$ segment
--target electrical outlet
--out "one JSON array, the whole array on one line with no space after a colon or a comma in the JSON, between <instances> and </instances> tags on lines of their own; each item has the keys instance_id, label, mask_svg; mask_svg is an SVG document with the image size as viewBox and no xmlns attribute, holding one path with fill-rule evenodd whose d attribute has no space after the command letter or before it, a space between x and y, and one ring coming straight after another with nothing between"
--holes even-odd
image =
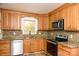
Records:
<instances>
[{"instance_id":1,"label":"electrical outlet","mask_svg":"<svg viewBox=\"0 0 79 59\"><path fill-rule=\"evenodd\" d=\"M41 35L41 32L38 33Z\"/></svg>"},{"instance_id":2,"label":"electrical outlet","mask_svg":"<svg viewBox=\"0 0 79 59\"><path fill-rule=\"evenodd\" d=\"M71 40L73 37L72 33L70 36Z\"/></svg>"}]
</instances>

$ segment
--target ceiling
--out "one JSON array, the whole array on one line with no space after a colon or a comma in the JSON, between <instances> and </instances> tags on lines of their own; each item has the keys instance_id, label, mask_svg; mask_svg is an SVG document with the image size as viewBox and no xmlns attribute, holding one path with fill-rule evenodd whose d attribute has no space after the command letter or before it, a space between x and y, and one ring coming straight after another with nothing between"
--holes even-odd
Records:
<instances>
[{"instance_id":1,"label":"ceiling","mask_svg":"<svg viewBox=\"0 0 79 59\"><path fill-rule=\"evenodd\" d=\"M10 9L18 11L27 12L33 13L44 14L48 13L59 7L65 3L0 3L0 8Z\"/></svg>"}]
</instances>

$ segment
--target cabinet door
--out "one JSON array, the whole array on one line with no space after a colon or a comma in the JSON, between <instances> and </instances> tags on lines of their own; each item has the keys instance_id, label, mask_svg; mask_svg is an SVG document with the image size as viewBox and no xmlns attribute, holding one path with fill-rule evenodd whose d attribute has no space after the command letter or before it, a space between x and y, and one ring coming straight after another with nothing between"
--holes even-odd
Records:
<instances>
[{"instance_id":1,"label":"cabinet door","mask_svg":"<svg viewBox=\"0 0 79 59\"><path fill-rule=\"evenodd\" d=\"M42 21L43 28L42 26L43 30L48 30L49 28L49 20L48 15L44 15L43 18L43 23Z\"/></svg>"},{"instance_id":2,"label":"cabinet door","mask_svg":"<svg viewBox=\"0 0 79 59\"><path fill-rule=\"evenodd\" d=\"M10 11L2 10L2 29L15 29L16 30L20 29L20 24L21 26L20 21L20 17L18 13L14 13Z\"/></svg>"},{"instance_id":3,"label":"cabinet door","mask_svg":"<svg viewBox=\"0 0 79 59\"><path fill-rule=\"evenodd\" d=\"M39 52L40 50L40 46L39 48L40 44L40 40L38 39L34 40L31 40L31 49L32 47L31 51L34 52Z\"/></svg>"},{"instance_id":4,"label":"cabinet door","mask_svg":"<svg viewBox=\"0 0 79 59\"><path fill-rule=\"evenodd\" d=\"M39 24L38 22L39 26L39 30L48 30L49 28L49 20L48 15L40 15Z\"/></svg>"},{"instance_id":5,"label":"cabinet door","mask_svg":"<svg viewBox=\"0 0 79 59\"><path fill-rule=\"evenodd\" d=\"M26 39L24 41L24 55L26 55L26 54L31 52L31 40L29 39L30 40Z\"/></svg>"},{"instance_id":6,"label":"cabinet door","mask_svg":"<svg viewBox=\"0 0 79 59\"><path fill-rule=\"evenodd\" d=\"M40 44L39 48L40 46L40 51L46 51L46 40L42 39L40 39Z\"/></svg>"},{"instance_id":7,"label":"cabinet door","mask_svg":"<svg viewBox=\"0 0 79 59\"><path fill-rule=\"evenodd\" d=\"M6 40L2 40L1 42L0 40L0 56L9 56L11 52L10 51L10 47L11 49L10 45L10 41Z\"/></svg>"},{"instance_id":8,"label":"cabinet door","mask_svg":"<svg viewBox=\"0 0 79 59\"><path fill-rule=\"evenodd\" d=\"M78 49L79 51L79 48L70 48L66 46L62 45L58 45L58 56L79 56Z\"/></svg>"},{"instance_id":9,"label":"cabinet door","mask_svg":"<svg viewBox=\"0 0 79 59\"><path fill-rule=\"evenodd\" d=\"M67 47L62 45L58 45L58 56L70 56L70 50L71 52L70 48Z\"/></svg>"},{"instance_id":10,"label":"cabinet door","mask_svg":"<svg viewBox=\"0 0 79 59\"><path fill-rule=\"evenodd\" d=\"M0 27L1 29L1 24L2 20L1 17L2 19L1 12L1 8L0 11Z\"/></svg>"},{"instance_id":11,"label":"cabinet door","mask_svg":"<svg viewBox=\"0 0 79 59\"><path fill-rule=\"evenodd\" d=\"M79 4L77 4L74 6L75 12L75 16L76 22L77 30L79 30Z\"/></svg>"},{"instance_id":12,"label":"cabinet door","mask_svg":"<svg viewBox=\"0 0 79 59\"><path fill-rule=\"evenodd\" d=\"M46 51L46 41L42 39L35 39L37 40L32 40L32 44L31 42L32 46L31 44L32 52L39 52Z\"/></svg>"},{"instance_id":13,"label":"cabinet door","mask_svg":"<svg viewBox=\"0 0 79 59\"><path fill-rule=\"evenodd\" d=\"M49 23L50 28L48 29L52 29L52 23L55 19L55 15L54 14L49 17L50 21L49 19L50 25Z\"/></svg>"},{"instance_id":14,"label":"cabinet door","mask_svg":"<svg viewBox=\"0 0 79 59\"><path fill-rule=\"evenodd\" d=\"M20 21L20 17L19 14L15 13L11 13L11 24L10 29L12 29L19 30L21 25Z\"/></svg>"},{"instance_id":15,"label":"cabinet door","mask_svg":"<svg viewBox=\"0 0 79 59\"><path fill-rule=\"evenodd\" d=\"M43 20L41 15L39 16L38 25L38 29L41 30L42 30L42 26L43 22L42 24Z\"/></svg>"},{"instance_id":16,"label":"cabinet door","mask_svg":"<svg viewBox=\"0 0 79 59\"><path fill-rule=\"evenodd\" d=\"M56 11L55 15L54 13L55 17L54 15L55 19L53 20L58 20L59 18L59 11Z\"/></svg>"},{"instance_id":17,"label":"cabinet door","mask_svg":"<svg viewBox=\"0 0 79 59\"><path fill-rule=\"evenodd\" d=\"M63 16L64 20L64 29L67 30L76 30L76 23L75 14L75 10L74 6L70 6L70 7L64 9L63 15L64 17Z\"/></svg>"},{"instance_id":18,"label":"cabinet door","mask_svg":"<svg viewBox=\"0 0 79 59\"><path fill-rule=\"evenodd\" d=\"M10 27L10 20L11 14L6 11L2 11L2 29L9 29Z\"/></svg>"}]
</instances>

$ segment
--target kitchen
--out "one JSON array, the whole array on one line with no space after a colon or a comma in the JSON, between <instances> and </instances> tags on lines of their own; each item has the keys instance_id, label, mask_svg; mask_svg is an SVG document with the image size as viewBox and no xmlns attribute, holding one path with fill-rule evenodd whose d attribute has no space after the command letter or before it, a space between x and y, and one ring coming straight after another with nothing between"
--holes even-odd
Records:
<instances>
[{"instance_id":1,"label":"kitchen","mask_svg":"<svg viewBox=\"0 0 79 59\"><path fill-rule=\"evenodd\" d=\"M75 3L68 3L70 4L66 3L67 4L61 3L51 3L51 4L49 3L45 4L45 6L43 6L44 4L43 3L39 4L32 4L31 3L27 4L28 3L24 4L10 4L12 3L8 4L3 3L1 4L0 5L0 30L1 28L0 33L0 56L79 56L79 51L78 53L79 47L79 22L78 18L79 20L78 14L79 16L79 4ZM50 6L52 6L48 9L52 9L46 13L42 13L46 10L44 9L40 14L40 11L41 9L39 8L41 5L43 9L43 7L47 6L46 7L46 8ZM26 8L22 6L26 6L25 5L30 8L34 8L35 5L39 10L38 10L36 9L32 9L34 12L34 10L37 11L36 10L39 11L37 14L37 12L35 12L31 13L31 10L27 10L29 11L27 12ZM21 6L21 8L23 7L24 9L20 9ZM33 6L33 7L30 6L34 5ZM39 7L37 6L39 5ZM19 5L20 7L18 7ZM12 7L14 8L11 8Z\"/></svg>"}]
</instances>

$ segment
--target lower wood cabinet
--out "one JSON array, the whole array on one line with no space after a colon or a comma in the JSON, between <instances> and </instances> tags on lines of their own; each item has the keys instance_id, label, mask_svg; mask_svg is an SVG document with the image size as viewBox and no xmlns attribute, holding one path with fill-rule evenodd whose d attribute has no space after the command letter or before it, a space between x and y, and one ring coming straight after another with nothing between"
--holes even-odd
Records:
<instances>
[{"instance_id":1,"label":"lower wood cabinet","mask_svg":"<svg viewBox=\"0 0 79 59\"><path fill-rule=\"evenodd\" d=\"M70 48L66 46L59 44L58 47L58 56L79 56L79 50L78 52L79 48Z\"/></svg>"},{"instance_id":2,"label":"lower wood cabinet","mask_svg":"<svg viewBox=\"0 0 79 59\"><path fill-rule=\"evenodd\" d=\"M60 48L58 50L58 56L70 56L70 52L65 51Z\"/></svg>"},{"instance_id":3,"label":"lower wood cabinet","mask_svg":"<svg viewBox=\"0 0 79 59\"><path fill-rule=\"evenodd\" d=\"M0 40L0 56L9 56L10 54L10 40Z\"/></svg>"},{"instance_id":4,"label":"lower wood cabinet","mask_svg":"<svg viewBox=\"0 0 79 59\"><path fill-rule=\"evenodd\" d=\"M31 40L27 39L25 39L24 42L24 54L32 52L31 51Z\"/></svg>"},{"instance_id":5,"label":"lower wood cabinet","mask_svg":"<svg viewBox=\"0 0 79 59\"><path fill-rule=\"evenodd\" d=\"M38 52L46 51L46 40L42 39L25 39L24 42L24 55L28 54L26 53Z\"/></svg>"}]
</instances>

